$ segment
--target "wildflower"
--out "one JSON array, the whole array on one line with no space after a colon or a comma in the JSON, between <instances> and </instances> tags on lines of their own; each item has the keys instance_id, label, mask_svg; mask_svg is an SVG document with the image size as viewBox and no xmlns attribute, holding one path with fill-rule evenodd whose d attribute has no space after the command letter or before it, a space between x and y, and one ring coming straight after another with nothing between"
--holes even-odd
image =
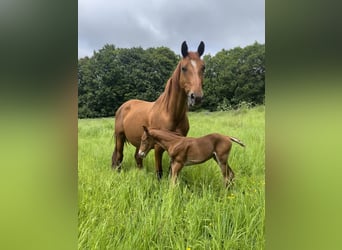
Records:
<instances>
[{"instance_id":1,"label":"wildflower","mask_svg":"<svg viewBox=\"0 0 342 250\"><path fill-rule=\"evenodd\" d=\"M187 250L191 250L191 248L189 247L187 247Z\"/></svg>"},{"instance_id":2,"label":"wildflower","mask_svg":"<svg viewBox=\"0 0 342 250\"><path fill-rule=\"evenodd\" d=\"M235 197L235 195L233 194L231 194L227 197L230 199L234 199Z\"/></svg>"}]
</instances>

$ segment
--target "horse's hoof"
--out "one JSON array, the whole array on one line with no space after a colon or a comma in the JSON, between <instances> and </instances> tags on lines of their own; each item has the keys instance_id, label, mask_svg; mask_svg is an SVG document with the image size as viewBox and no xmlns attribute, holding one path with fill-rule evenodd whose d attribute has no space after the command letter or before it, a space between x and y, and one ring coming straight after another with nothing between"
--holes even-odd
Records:
<instances>
[{"instance_id":1,"label":"horse's hoof","mask_svg":"<svg viewBox=\"0 0 342 250\"><path fill-rule=\"evenodd\" d=\"M115 171L116 170L118 172L122 171L121 170L121 163L120 165L116 166L118 165L112 165L112 170Z\"/></svg>"},{"instance_id":2,"label":"horse's hoof","mask_svg":"<svg viewBox=\"0 0 342 250\"><path fill-rule=\"evenodd\" d=\"M162 176L162 172L157 172L156 175L157 173L157 177L159 181L161 180Z\"/></svg>"}]
</instances>

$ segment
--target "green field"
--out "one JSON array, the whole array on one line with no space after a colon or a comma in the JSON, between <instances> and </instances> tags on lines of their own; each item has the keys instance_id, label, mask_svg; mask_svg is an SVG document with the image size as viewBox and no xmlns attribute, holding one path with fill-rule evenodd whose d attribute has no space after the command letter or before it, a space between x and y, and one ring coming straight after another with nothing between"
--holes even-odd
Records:
<instances>
[{"instance_id":1,"label":"green field","mask_svg":"<svg viewBox=\"0 0 342 250\"><path fill-rule=\"evenodd\" d=\"M168 155L164 152L163 161L164 176L160 182L156 179L154 168L154 151L150 153L144 161L144 170L138 170L135 165L134 156L134 148L130 145L125 146L122 172L111 171L111 157L114 146L113 132L114 118L92 119L81 119L78 123L78 186L79 200L78 223L78 249L85 249L192 249L264 249L265 241L265 106L260 106L250 109L243 109L224 112L209 112L189 113L190 127L189 136L197 137L214 132L230 135L239 138L247 145L245 149L234 143L229 159L230 165L235 173L234 186L227 190L223 187L222 173L213 159L199 165L183 167L176 186L172 186L168 176Z\"/></svg>"}]
</instances>

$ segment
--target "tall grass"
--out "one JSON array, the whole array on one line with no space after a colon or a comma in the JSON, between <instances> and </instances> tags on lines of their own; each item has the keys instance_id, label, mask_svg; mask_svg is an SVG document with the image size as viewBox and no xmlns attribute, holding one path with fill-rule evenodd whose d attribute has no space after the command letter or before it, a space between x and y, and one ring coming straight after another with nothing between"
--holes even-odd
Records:
<instances>
[{"instance_id":1,"label":"tall grass","mask_svg":"<svg viewBox=\"0 0 342 250\"><path fill-rule=\"evenodd\" d=\"M131 145L125 145L123 169L120 173L111 170L111 155L114 147L113 132L114 118L79 120L79 143L78 147L79 161L78 165L79 177L79 249L220 249L264 249L264 221L265 215L264 168L264 120L265 110L264 106L235 111L208 113L210 112L189 113L190 125L189 136L197 137L214 132L230 135L241 139L247 146L243 148L234 143L229 162L235 173L235 185L228 190L223 187L223 180L220 169L212 159L203 164L182 168L176 187L171 186L168 177L168 157L165 152L163 159L164 176L159 182L155 176L153 151L145 158L143 171L135 168L134 149Z\"/></svg>"}]
</instances>

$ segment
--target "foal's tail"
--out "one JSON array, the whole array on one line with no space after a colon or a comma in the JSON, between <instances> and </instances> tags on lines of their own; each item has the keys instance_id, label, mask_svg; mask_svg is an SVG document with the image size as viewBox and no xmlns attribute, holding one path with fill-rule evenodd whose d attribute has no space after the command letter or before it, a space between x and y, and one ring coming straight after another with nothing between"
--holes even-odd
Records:
<instances>
[{"instance_id":1,"label":"foal's tail","mask_svg":"<svg viewBox=\"0 0 342 250\"><path fill-rule=\"evenodd\" d=\"M229 137L233 142L237 143L243 147L245 147L245 144L238 139L233 137Z\"/></svg>"}]
</instances>

